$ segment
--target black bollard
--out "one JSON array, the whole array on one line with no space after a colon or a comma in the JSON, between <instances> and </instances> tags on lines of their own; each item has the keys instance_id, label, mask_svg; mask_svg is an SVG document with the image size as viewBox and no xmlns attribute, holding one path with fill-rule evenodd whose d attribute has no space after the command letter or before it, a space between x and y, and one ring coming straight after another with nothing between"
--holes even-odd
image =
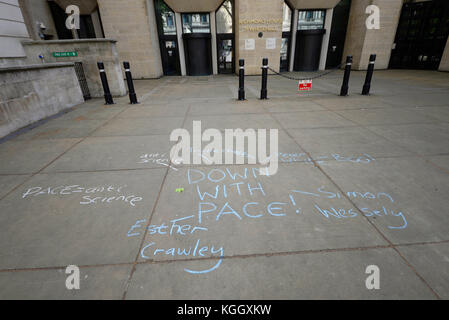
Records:
<instances>
[{"instance_id":1,"label":"black bollard","mask_svg":"<svg viewBox=\"0 0 449 320\"><path fill-rule=\"evenodd\" d=\"M239 62L239 83L238 100L240 101L245 100L244 78L245 77L244 64L244 59L240 59Z\"/></svg>"},{"instance_id":2,"label":"black bollard","mask_svg":"<svg viewBox=\"0 0 449 320\"><path fill-rule=\"evenodd\" d=\"M369 95L371 86L372 77L373 75L375 62L376 58L376 54L371 54L370 56L370 60L367 71L365 82L364 87L363 85L362 95Z\"/></svg>"},{"instance_id":3,"label":"black bollard","mask_svg":"<svg viewBox=\"0 0 449 320\"><path fill-rule=\"evenodd\" d=\"M267 99L267 85L268 67L268 58L263 58L262 65L263 63L262 70L262 79L261 94L260 99L263 100L263 99Z\"/></svg>"},{"instance_id":4,"label":"black bollard","mask_svg":"<svg viewBox=\"0 0 449 320\"><path fill-rule=\"evenodd\" d=\"M352 63L353 62L353 58L352 55L348 55L346 60L346 64L343 82L341 89L340 96L347 96L348 94L349 85L349 81Z\"/></svg>"},{"instance_id":5,"label":"black bollard","mask_svg":"<svg viewBox=\"0 0 449 320\"><path fill-rule=\"evenodd\" d=\"M125 70L126 77L129 91L130 104L138 104L138 102L134 87L133 82L132 75L130 70L130 66L129 62L124 61L123 63Z\"/></svg>"},{"instance_id":6,"label":"black bollard","mask_svg":"<svg viewBox=\"0 0 449 320\"><path fill-rule=\"evenodd\" d=\"M105 103L107 105L114 104L114 103L110 90L108 83L107 78L105 71L103 62L98 62L98 64L97 64L100 71L100 76L104 91Z\"/></svg>"}]
</instances>

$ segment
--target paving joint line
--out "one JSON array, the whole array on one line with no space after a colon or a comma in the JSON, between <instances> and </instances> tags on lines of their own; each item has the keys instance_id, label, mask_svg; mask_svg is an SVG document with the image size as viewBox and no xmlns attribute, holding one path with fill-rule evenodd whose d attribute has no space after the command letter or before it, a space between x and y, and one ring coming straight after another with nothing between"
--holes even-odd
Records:
<instances>
[{"instance_id":1,"label":"paving joint line","mask_svg":"<svg viewBox=\"0 0 449 320\"><path fill-rule=\"evenodd\" d=\"M147 223L145 229L141 242L138 249L136 257L133 263L133 266L130 272L127 282L126 282L124 291L122 296L122 300L126 300L127 293L137 266L140 254L148 233L148 228L151 224L152 219L154 215L159 202L160 197L168 175L169 173L172 162L169 157L169 165L166 169L159 191L152 209ZM187 119L187 116L191 108L190 103L183 118L182 128L183 128Z\"/></svg>"},{"instance_id":2,"label":"paving joint line","mask_svg":"<svg viewBox=\"0 0 449 320\"><path fill-rule=\"evenodd\" d=\"M105 169L92 170L68 171L60 171L38 172L22 173L0 174L0 177L19 176L24 176L42 174L61 174L84 173L101 173L114 172L137 171L156 170L165 169L167 166L161 166L159 167L131 168ZM420 158L419 154L405 154L403 155L396 155L376 156L374 160L393 159L406 159L412 157ZM279 162L279 165L286 166L298 164L311 164L311 160L303 160L299 161L291 161ZM189 165L184 165L176 167L177 169L188 168L203 167L207 167L207 164L197 165L191 164ZM340 160L330 159L313 159L320 162L329 163L340 163ZM424 157L428 157L443 156L448 156L448 153L441 154L433 154L423 155L423 156L427 162L432 161ZM243 163L245 164L233 164L233 166L243 167L248 166L256 166L253 164ZM219 167L227 166L229 165L223 164L215 164ZM292 152L280 152L288 154ZM443 170L447 170L442 168L441 168Z\"/></svg>"},{"instance_id":3,"label":"paving joint line","mask_svg":"<svg viewBox=\"0 0 449 320\"><path fill-rule=\"evenodd\" d=\"M263 257L284 256L294 255L327 253L340 252L360 251L380 249L391 249L394 247L390 245L372 245L374 246L358 247L330 248L322 249L299 250L295 251L285 251L261 253L249 254L239 254L227 256L223 256L222 258L227 260ZM96 268L107 267L140 265L151 264L158 264L171 263L184 262L207 261L221 259L216 257L209 257L188 259L156 260L152 259L143 261L139 261L104 264L79 265L79 269ZM21 268L7 269L0 269L0 273L15 272L27 272L51 270L61 270L66 269L66 266L49 266L47 267ZM392 245L399 247L406 247L428 245L432 245L445 244L449 243L449 240L444 240L440 241L420 242L413 243L395 244Z\"/></svg>"}]
</instances>

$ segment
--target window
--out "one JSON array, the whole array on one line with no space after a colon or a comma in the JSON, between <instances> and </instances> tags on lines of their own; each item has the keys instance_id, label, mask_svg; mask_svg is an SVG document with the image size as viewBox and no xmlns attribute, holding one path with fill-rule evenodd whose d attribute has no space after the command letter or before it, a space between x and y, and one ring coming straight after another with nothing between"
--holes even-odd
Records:
<instances>
[{"instance_id":1,"label":"window","mask_svg":"<svg viewBox=\"0 0 449 320\"><path fill-rule=\"evenodd\" d=\"M324 28L325 10L309 10L305 11L299 11L298 24L298 30L303 30L322 29Z\"/></svg>"},{"instance_id":2,"label":"window","mask_svg":"<svg viewBox=\"0 0 449 320\"><path fill-rule=\"evenodd\" d=\"M95 30L94 27L91 15L80 15L80 28L81 29L77 30L78 36L81 39L96 38Z\"/></svg>"},{"instance_id":3,"label":"window","mask_svg":"<svg viewBox=\"0 0 449 320\"><path fill-rule=\"evenodd\" d=\"M210 33L210 18L208 13L197 13L193 14L182 14L182 18L183 30L184 33Z\"/></svg>"},{"instance_id":4,"label":"window","mask_svg":"<svg viewBox=\"0 0 449 320\"><path fill-rule=\"evenodd\" d=\"M162 28L163 29L159 31L164 35L176 35L176 31L175 16L174 12L166 5L164 1L160 0L156 0L155 3L156 11L159 16L158 22L161 26Z\"/></svg>"},{"instance_id":5,"label":"window","mask_svg":"<svg viewBox=\"0 0 449 320\"><path fill-rule=\"evenodd\" d=\"M290 32L291 30L292 11L286 3L284 1L283 8L283 20L282 31L285 32Z\"/></svg>"},{"instance_id":6,"label":"window","mask_svg":"<svg viewBox=\"0 0 449 320\"><path fill-rule=\"evenodd\" d=\"M216 18L217 32L218 34L222 34L233 33L233 14L232 1L228 0L226 0L218 10L216 13Z\"/></svg>"}]
</instances>

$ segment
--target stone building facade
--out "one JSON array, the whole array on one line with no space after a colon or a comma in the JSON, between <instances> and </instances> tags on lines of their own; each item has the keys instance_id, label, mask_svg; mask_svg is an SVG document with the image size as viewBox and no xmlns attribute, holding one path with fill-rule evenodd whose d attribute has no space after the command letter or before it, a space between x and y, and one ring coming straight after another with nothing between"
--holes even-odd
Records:
<instances>
[{"instance_id":1,"label":"stone building facade","mask_svg":"<svg viewBox=\"0 0 449 320\"><path fill-rule=\"evenodd\" d=\"M117 51L121 61L130 61L135 78L156 78L164 75L197 75L222 73L237 72L239 59L245 59L246 74L260 74L261 60L268 57L271 68L281 71L308 71L333 67L343 61L347 55L354 55L353 68L359 70L367 69L369 56L373 53L377 54L376 69L383 69L399 65L390 61L396 45L399 25L403 29L401 14L409 6L419 3L431 3L436 6L442 4L441 12L446 12L447 7L442 0L421 1L403 0L216 0L19 0L30 36L35 40L47 40L87 38L105 38L117 40ZM414 59L419 59L423 64L422 68L430 68L448 71L449 47L445 46L435 52L416 53ZM66 17L65 8L70 4L79 6L82 19L81 30L67 32L63 23ZM366 9L372 5L379 9L380 29L367 29L366 22L371 13ZM401 67L418 67L419 63L411 64L405 62L411 59L404 57ZM400 60L401 51L394 56L395 61ZM46 30L37 30L42 23ZM225 19L230 26L222 25ZM423 62L434 60L432 65ZM448 18L442 13L441 20ZM230 29L226 32L221 31L226 27ZM438 35L440 43L443 35ZM414 10L420 10L419 4Z\"/></svg>"}]
</instances>

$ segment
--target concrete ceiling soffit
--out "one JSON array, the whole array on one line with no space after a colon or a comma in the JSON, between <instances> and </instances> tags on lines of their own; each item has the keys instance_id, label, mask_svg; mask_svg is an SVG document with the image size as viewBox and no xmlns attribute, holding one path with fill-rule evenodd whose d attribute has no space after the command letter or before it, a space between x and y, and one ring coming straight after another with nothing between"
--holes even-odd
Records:
<instances>
[{"instance_id":1,"label":"concrete ceiling soffit","mask_svg":"<svg viewBox=\"0 0 449 320\"><path fill-rule=\"evenodd\" d=\"M75 5L79 7L80 9L80 14L85 15L90 14L96 9L97 5L97 0L53 0L64 10L70 5Z\"/></svg>"},{"instance_id":2,"label":"concrete ceiling soffit","mask_svg":"<svg viewBox=\"0 0 449 320\"><path fill-rule=\"evenodd\" d=\"M209 12L217 10L220 6L224 0L165 0L165 2L170 8L176 12L181 12L179 13L186 12Z\"/></svg>"},{"instance_id":3,"label":"concrete ceiling soffit","mask_svg":"<svg viewBox=\"0 0 449 320\"><path fill-rule=\"evenodd\" d=\"M335 7L340 1L341 0L285 0L295 9L330 9Z\"/></svg>"}]
</instances>

